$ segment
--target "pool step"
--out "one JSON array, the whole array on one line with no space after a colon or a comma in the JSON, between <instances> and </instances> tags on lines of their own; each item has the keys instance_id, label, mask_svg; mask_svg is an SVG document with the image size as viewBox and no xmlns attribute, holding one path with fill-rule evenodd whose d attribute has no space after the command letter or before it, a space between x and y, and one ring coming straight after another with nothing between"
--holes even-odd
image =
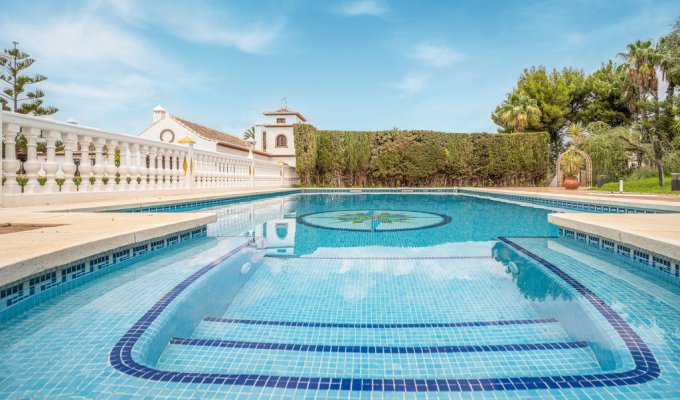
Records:
<instances>
[{"instance_id":1,"label":"pool step","mask_svg":"<svg viewBox=\"0 0 680 400\"><path fill-rule=\"evenodd\" d=\"M567 342L571 340L557 320L550 318L540 319L460 322L442 323L396 323L386 324L318 323L242 320L235 320L208 317L203 319L192 334L190 338L250 342L303 344L308 345L379 346L405 346L412 347L435 346L464 346L482 343L490 345L526 343Z\"/></svg>"},{"instance_id":2,"label":"pool step","mask_svg":"<svg viewBox=\"0 0 680 400\"><path fill-rule=\"evenodd\" d=\"M588 345L582 342L524 345L466 346L462 347L448 346L441 348L391 348L344 346L314 346L279 344L256 344L176 338L167 346L157 365L158 369L171 371L280 376L380 378L470 378L588 374L601 372Z\"/></svg>"}]
</instances>

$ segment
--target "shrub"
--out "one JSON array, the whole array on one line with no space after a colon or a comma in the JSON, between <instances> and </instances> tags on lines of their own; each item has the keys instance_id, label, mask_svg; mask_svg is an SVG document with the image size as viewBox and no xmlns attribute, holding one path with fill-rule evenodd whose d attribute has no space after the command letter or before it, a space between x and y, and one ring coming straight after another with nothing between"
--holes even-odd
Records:
<instances>
[{"instance_id":1,"label":"shrub","mask_svg":"<svg viewBox=\"0 0 680 400\"><path fill-rule=\"evenodd\" d=\"M95 185L93 184L96 182L96 178L94 176L90 176L92 177L88 177L90 178L88 179L91 185Z\"/></svg>"},{"instance_id":2,"label":"shrub","mask_svg":"<svg viewBox=\"0 0 680 400\"><path fill-rule=\"evenodd\" d=\"M303 186L397 186L510 185L535 185L545 181L550 166L549 155L549 137L547 133L489 134L460 134L425 131L404 131L395 129L375 132L321 131L308 124L295 124L294 129L296 148L296 168Z\"/></svg>"},{"instance_id":3,"label":"shrub","mask_svg":"<svg viewBox=\"0 0 680 400\"><path fill-rule=\"evenodd\" d=\"M38 182L40 186L44 186L46 184L47 180L47 178L43 176L39 176L37 179Z\"/></svg>"}]
</instances>

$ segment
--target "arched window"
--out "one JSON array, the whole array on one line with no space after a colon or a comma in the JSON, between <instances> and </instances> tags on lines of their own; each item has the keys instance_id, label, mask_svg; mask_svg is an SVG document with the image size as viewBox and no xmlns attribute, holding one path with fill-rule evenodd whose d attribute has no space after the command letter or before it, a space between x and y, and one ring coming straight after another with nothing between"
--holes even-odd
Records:
<instances>
[{"instance_id":1,"label":"arched window","mask_svg":"<svg viewBox=\"0 0 680 400\"><path fill-rule=\"evenodd\" d=\"M287 147L287 139L285 135L278 135L276 138L276 147Z\"/></svg>"}]
</instances>

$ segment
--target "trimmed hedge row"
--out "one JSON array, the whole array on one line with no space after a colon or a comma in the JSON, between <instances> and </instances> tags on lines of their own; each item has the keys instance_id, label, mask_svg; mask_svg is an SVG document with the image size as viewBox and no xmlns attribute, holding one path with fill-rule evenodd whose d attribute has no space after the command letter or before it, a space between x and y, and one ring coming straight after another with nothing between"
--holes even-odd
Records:
<instances>
[{"instance_id":1,"label":"trimmed hedge row","mask_svg":"<svg viewBox=\"0 0 680 400\"><path fill-rule=\"evenodd\" d=\"M535 186L546 179L550 167L549 133L481 134L467 134L424 131L394 130L369 132L363 131L334 131L318 130L310 124L295 124L294 131L296 154L296 169L304 186L363 186Z\"/></svg>"}]
</instances>

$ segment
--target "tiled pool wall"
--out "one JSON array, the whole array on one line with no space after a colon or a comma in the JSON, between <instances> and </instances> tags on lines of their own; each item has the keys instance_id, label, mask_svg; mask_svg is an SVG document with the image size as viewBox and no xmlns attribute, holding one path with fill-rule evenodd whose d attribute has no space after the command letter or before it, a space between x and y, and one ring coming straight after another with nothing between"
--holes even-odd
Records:
<instances>
[{"instance_id":1,"label":"tiled pool wall","mask_svg":"<svg viewBox=\"0 0 680 400\"><path fill-rule=\"evenodd\" d=\"M101 212L123 212L127 213L166 212L180 212L198 208L202 208L210 206L226 205L248 201L252 201L289 195L299 193L299 189L272 193L264 193L248 195L237 195L221 198L203 200L199 200L188 202L182 202L167 204L160 204L151 206L110 210L105 210Z\"/></svg>"},{"instance_id":2,"label":"tiled pool wall","mask_svg":"<svg viewBox=\"0 0 680 400\"><path fill-rule=\"evenodd\" d=\"M545 205L585 212L608 213L674 213L679 211L669 211L650 208L636 207L630 207L618 205L610 205L580 201L564 200L500 193L495 193L479 190L470 190L453 188L401 189L379 188L370 188L366 189L301 189L297 192L308 194L321 194L350 193L354 194L365 193L446 193L468 195L472 195L482 197L510 200L533 204Z\"/></svg>"},{"instance_id":3,"label":"tiled pool wall","mask_svg":"<svg viewBox=\"0 0 680 400\"><path fill-rule=\"evenodd\" d=\"M0 288L0 322L4 322L52 297L79 286L96 278L124 267L141 260L185 243L190 240L205 237L207 233L207 226L201 226L121 247L52 268L4 286Z\"/></svg>"},{"instance_id":4,"label":"tiled pool wall","mask_svg":"<svg viewBox=\"0 0 680 400\"><path fill-rule=\"evenodd\" d=\"M575 201L544 198L501 193L493 193L484 191L460 190L457 192L464 195L468 194L477 196L510 200L534 204L548 205L563 208L571 209L584 212L607 213L672 213L675 211L668 211L653 209L636 207L632 207Z\"/></svg>"},{"instance_id":5,"label":"tiled pool wall","mask_svg":"<svg viewBox=\"0 0 680 400\"><path fill-rule=\"evenodd\" d=\"M628 244L577 230L560 227L558 230L559 237L582 247L609 254L616 256L628 264L641 269L675 285L680 286L680 260L676 260L660 254Z\"/></svg>"}]
</instances>

